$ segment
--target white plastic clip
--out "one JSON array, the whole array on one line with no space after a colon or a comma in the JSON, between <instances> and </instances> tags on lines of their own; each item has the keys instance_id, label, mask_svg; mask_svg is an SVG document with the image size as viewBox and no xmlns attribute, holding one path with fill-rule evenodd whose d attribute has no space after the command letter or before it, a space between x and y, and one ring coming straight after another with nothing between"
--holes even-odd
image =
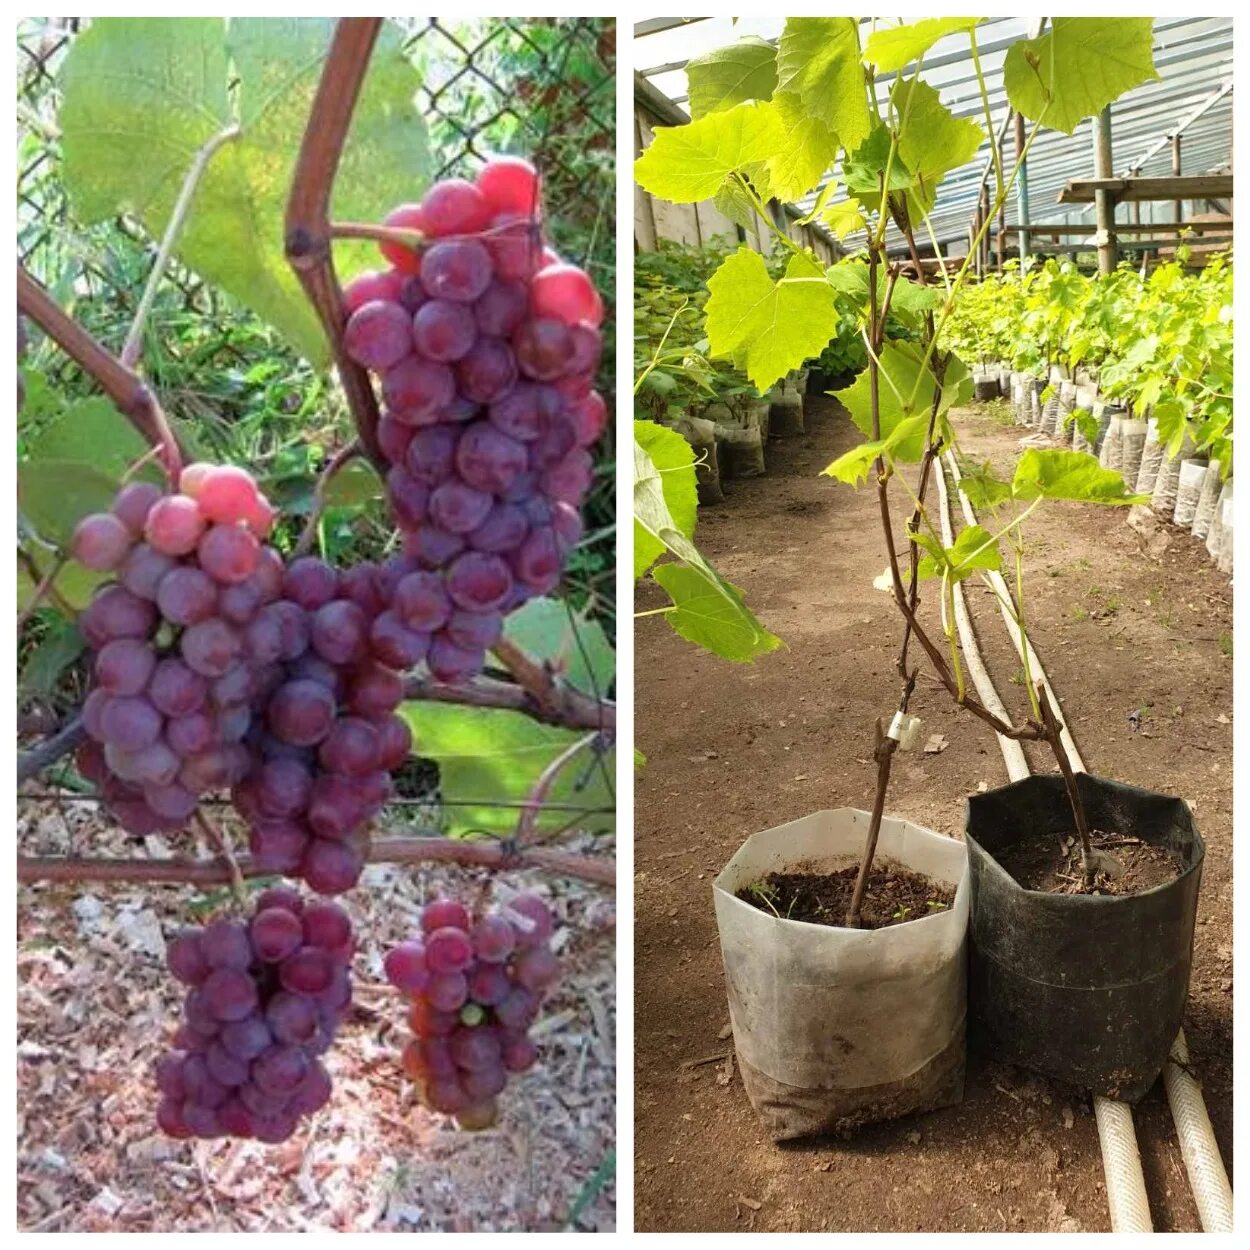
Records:
<instances>
[{"instance_id":1,"label":"white plastic clip","mask_svg":"<svg viewBox=\"0 0 1250 1250\"><path fill-rule=\"evenodd\" d=\"M901 742L904 728L910 718L905 712L900 710L895 712L894 716L887 732L887 736L897 742Z\"/></svg>"}]
</instances>

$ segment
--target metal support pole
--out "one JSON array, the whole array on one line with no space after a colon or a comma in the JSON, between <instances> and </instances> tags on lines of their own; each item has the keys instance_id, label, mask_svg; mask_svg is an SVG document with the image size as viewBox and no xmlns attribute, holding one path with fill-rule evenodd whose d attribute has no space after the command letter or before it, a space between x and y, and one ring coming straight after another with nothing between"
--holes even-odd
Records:
<instances>
[{"instance_id":1,"label":"metal support pole","mask_svg":"<svg viewBox=\"0 0 1250 1250\"><path fill-rule=\"evenodd\" d=\"M1118 250L1115 233L1115 200L1111 192L1099 189L1095 194L1096 225L1099 240L1098 251L1098 264L1100 273L1108 274L1114 272L1118 259ZM1093 120L1095 179L1105 179L1114 178L1110 106L1106 106Z\"/></svg>"},{"instance_id":2,"label":"metal support pole","mask_svg":"<svg viewBox=\"0 0 1250 1250\"><path fill-rule=\"evenodd\" d=\"M1015 153L1016 159L1020 163L1017 178L1017 196L1016 218L1019 228L1018 240L1019 254L1022 268L1027 264L1029 253L1029 210L1027 161L1022 159L1025 143L1024 121L1022 115L1017 112L1013 116Z\"/></svg>"},{"instance_id":3,"label":"metal support pole","mask_svg":"<svg viewBox=\"0 0 1250 1250\"><path fill-rule=\"evenodd\" d=\"M1181 147L1182 135L1178 132L1172 136L1172 175L1178 177L1182 175ZM1174 204L1177 221L1184 221L1184 202L1179 200Z\"/></svg>"}]
</instances>

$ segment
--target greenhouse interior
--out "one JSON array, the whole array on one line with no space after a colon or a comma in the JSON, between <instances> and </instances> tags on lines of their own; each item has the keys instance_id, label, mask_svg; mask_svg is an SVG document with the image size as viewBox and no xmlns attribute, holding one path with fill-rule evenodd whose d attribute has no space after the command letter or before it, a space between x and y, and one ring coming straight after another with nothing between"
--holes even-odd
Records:
<instances>
[{"instance_id":1,"label":"greenhouse interior","mask_svg":"<svg viewBox=\"0 0 1250 1250\"><path fill-rule=\"evenodd\" d=\"M655 18L634 23L634 148L637 705L636 870L637 1228L650 1231L1231 1231L1232 1065L1233 27L1231 18ZM1169 863L1161 876L1139 876L1139 856Z\"/></svg>"}]
</instances>

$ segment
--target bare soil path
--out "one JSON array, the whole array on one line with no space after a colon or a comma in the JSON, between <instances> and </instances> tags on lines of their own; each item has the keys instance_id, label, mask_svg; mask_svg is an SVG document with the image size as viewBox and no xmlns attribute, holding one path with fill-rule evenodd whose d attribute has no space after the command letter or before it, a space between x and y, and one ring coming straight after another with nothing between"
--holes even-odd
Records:
<instances>
[{"instance_id":1,"label":"bare soil path","mask_svg":"<svg viewBox=\"0 0 1250 1250\"><path fill-rule=\"evenodd\" d=\"M733 1050L710 889L716 872L748 834L822 808L872 805L872 722L895 706L898 623L888 596L871 587L885 563L872 492L855 492L817 474L860 437L834 400L808 398L807 435L768 445L768 476L730 485L726 504L701 511L698 544L788 647L750 666L729 665L682 642L658 616L638 622L636 744L646 757L636 800L636 1228L650 1230L1098 1231L1110 1229L1092 1106L1082 1093L973 1055L964 1103L956 1108L864 1130L852 1138L776 1146L760 1128L729 1062L700 1062ZM1190 801L1207 843L1186 1034L1227 1164L1232 1152L1232 592L1195 540L1173 528L1164 552L1151 557L1122 512L1058 504L1031 519L1027 569L1031 633L1090 771L1180 795ZM943 752L898 756L887 810L958 838L966 794L1007 781L1000 753L989 728L955 711L930 679L923 677L912 704L928 734L946 735ZM1156 1230L1200 1229L1161 1084L1135 1114ZM995 685L1018 717L1024 710L1018 663L989 592L969 585L969 606ZM964 452L1004 469L1014 461L1020 431L981 409L955 414ZM644 588L638 609L660 606Z\"/></svg>"}]
</instances>

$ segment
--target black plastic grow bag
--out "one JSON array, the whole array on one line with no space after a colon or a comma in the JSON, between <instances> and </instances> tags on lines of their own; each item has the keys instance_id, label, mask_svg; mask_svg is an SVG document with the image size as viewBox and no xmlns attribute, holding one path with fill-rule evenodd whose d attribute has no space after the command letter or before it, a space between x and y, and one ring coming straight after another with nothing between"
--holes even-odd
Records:
<instances>
[{"instance_id":1,"label":"black plastic grow bag","mask_svg":"<svg viewBox=\"0 0 1250 1250\"><path fill-rule=\"evenodd\" d=\"M1059 895L1022 889L993 857L1026 834L1072 834L1074 820L1061 776L1036 776L969 798L966 822L971 884L969 1007L970 1041L996 1057L1114 1098L1134 1103L1146 1093L1162 1069L1181 1022L1188 991L1196 907L1205 848L1187 805L1179 799L1079 773L1077 779L1091 829L1132 836L1179 852L1186 868L1176 880L1132 896Z\"/></svg>"}]
</instances>

